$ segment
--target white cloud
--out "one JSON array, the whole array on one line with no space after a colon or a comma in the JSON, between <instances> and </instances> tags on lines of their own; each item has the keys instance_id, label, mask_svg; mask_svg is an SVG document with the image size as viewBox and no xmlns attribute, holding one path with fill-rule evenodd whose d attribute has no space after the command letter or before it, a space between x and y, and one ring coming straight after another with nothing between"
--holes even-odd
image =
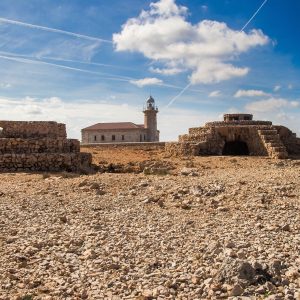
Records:
<instances>
[{"instance_id":1,"label":"white cloud","mask_svg":"<svg viewBox=\"0 0 300 300\"><path fill-rule=\"evenodd\" d=\"M294 121L296 119L294 115L291 115L284 112L281 112L276 115L276 116L279 120L288 121Z\"/></svg>"},{"instance_id":2,"label":"white cloud","mask_svg":"<svg viewBox=\"0 0 300 300\"><path fill-rule=\"evenodd\" d=\"M150 85L159 85L163 83L163 81L157 78L146 78L137 80L132 80L129 82L141 88L142 87Z\"/></svg>"},{"instance_id":3,"label":"white cloud","mask_svg":"<svg viewBox=\"0 0 300 300\"><path fill-rule=\"evenodd\" d=\"M296 101L290 101L286 99L280 98L275 98L271 97L271 98L264 100L251 102L246 105L246 110L252 112L266 112L275 111L284 108L296 108L300 106L300 102Z\"/></svg>"},{"instance_id":4,"label":"white cloud","mask_svg":"<svg viewBox=\"0 0 300 300\"><path fill-rule=\"evenodd\" d=\"M11 88L13 86L9 83L7 83L3 82L5 83L0 83L0 88L7 89Z\"/></svg>"},{"instance_id":5,"label":"white cloud","mask_svg":"<svg viewBox=\"0 0 300 300\"><path fill-rule=\"evenodd\" d=\"M187 10L187 8L182 6L177 6L174 2L174 0L162 0L164 1L159 1L155 3L151 3L150 6L151 7L150 14L153 15L160 15L168 17L169 16L182 14L186 14Z\"/></svg>"},{"instance_id":6,"label":"white cloud","mask_svg":"<svg viewBox=\"0 0 300 300\"><path fill-rule=\"evenodd\" d=\"M263 92L265 91L257 90L238 90L234 95L235 98L246 97L255 97L270 96L270 94Z\"/></svg>"},{"instance_id":7,"label":"white cloud","mask_svg":"<svg viewBox=\"0 0 300 300\"><path fill-rule=\"evenodd\" d=\"M142 53L146 57L154 61L162 63L167 67L171 64L177 68L188 68L191 72L190 80L192 84L205 83L214 83L236 77L244 76L249 72L249 68L245 67L240 67L233 64L234 60L242 53L246 52L255 47L267 44L269 40L260 30L252 30L248 33L231 29L224 23L208 20L204 20L196 24L192 24L186 20L187 12L187 8L176 5L175 0L161 0L155 3L151 3L149 11L142 11L138 17L129 19L122 27L121 32L113 35L113 40L116 51L126 51Z\"/></svg>"},{"instance_id":8,"label":"white cloud","mask_svg":"<svg viewBox=\"0 0 300 300\"><path fill-rule=\"evenodd\" d=\"M276 85L276 87L275 85L273 90L276 92L280 90L281 88L281 86L280 85Z\"/></svg>"},{"instance_id":9,"label":"white cloud","mask_svg":"<svg viewBox=\"0 0 300 300\"><path fill-rule=\"evenodd\" d=\"M292 84L288 84L288 88L289 90L293 89L293 85Z\"/></svg>"},{"instance_id":10,"label":"white cloud","mask_svg":"<svg viewBox=\"0 0 300 300\"><path fill-rule=\"evenodd\" d=\"M163 75L174 75L184 72L185 70L181 68L156 68L150 67L149 69L151 72Z\"/></svg>"},{"instance_id":11,"label":"white cloud","mask_svg":"<svg viewBox=\"0 0 300 300\"><path fill-rule=\"evenodd\" d=\"M215 60L207 61L203 64L196 70L191 74L190 80L192 84L202 83L206 84L215 83L230 79L234 77L239 77L244 76L249 73L249 68L237 68L230 64L226 63L222 63Z\"/></svg>"},{"instance_id":12,"label":"white cloud","mask_svg":"<svg viewBox=\"0 0 300 300\"><path fill-rule=\"evenodd\" d=\"M131 106L127 104L115 104L103 103L102 99L93 102L84 100L73 102L69 102L56 97L40 99L28 97L21 99L0 98L0 119L4 120L8 118L7 111L9 111L9 120L40 121L40 120L61 122L66 124L69 139L74 138L80 139L80 132L82 128L101 122L115 122L130 121L139 124L143 123L143 115L140 110L140 107ZM214 113L201 112L193 110L170 108L166 110L161 110L158 116L158 127L161 132L161 141L172 140L178 140L178 135L183 134L188 132L188 128L192 127L201 126L206 122L217 119Z\"/></svg>"},{"instance_id":13,"label":"white cloud","mask_svg":"<svg viewBox=\"0 0 300 300\"><path fill-rule=\"evenodd\" d=\"M212 91L209 95L209 97L220 97L222 95L220 91L218 90L214 91Z\"/></svg>"}]
</instances>

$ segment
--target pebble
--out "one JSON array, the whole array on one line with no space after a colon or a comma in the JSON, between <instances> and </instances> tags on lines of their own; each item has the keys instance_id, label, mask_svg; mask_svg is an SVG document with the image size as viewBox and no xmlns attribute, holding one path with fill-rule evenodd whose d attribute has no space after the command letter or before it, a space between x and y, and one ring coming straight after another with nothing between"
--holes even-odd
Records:
<instances>
[{"instance_id":1,"label":"pebble","mask_svg":"<svg viewBox=\"0 0 300 300\"><path fill-rule=\"evenodd\" d=\"M210 169L197 165L197 157L193 162L193 172L201 172L201 176L193 177L191 170L185 170L187 175L180 174L181 164L172 174L158 175L104 173L85 176L50 176L47 181L39 174L1 174L0 229L0 299L17 299L24 296L37 295L43 299L221 299L254 299L257 295L271 299L299 299L300 285L299 259L300 229L298 200L300 195L299 165L281 168L276 168L271 160L248 158L226 166L227 158L201 158L210 161ZM160 167L149 165L151 169ZM220 159L217 165L215 159Z\"/></svg>"}]
</instances>

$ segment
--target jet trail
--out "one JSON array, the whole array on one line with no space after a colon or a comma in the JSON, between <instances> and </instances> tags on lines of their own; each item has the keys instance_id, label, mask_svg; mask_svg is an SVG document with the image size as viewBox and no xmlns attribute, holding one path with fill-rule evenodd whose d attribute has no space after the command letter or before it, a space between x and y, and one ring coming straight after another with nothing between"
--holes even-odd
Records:
<instances>
[{"instance_id":1,"label":"jet trail","mask_svg":"<svg viewBox=\"0 0 300 300\"><path fill-rule=\"evenodd\" d=\"M181 92L177 95L168 103L166 107L168 108L168 107L172 105L174 101L182 95L191 85L191 83L190 83L184 88L183 88Z\"/></svg>"},{"instance_id":2,"label":"jet trail","mask_svg":"<svg viewBox=\"0 0 300 300\"><path fill-rule=\"evenodd\" d=\"M250 23L255 17L263 7L266 3L268 0L265 0L253 15L249 20L243 27L240 31L242 32Z\"/></svg>"},{"instance_id":3,"label":"jet trail","mask_svg":"<svg viewBox=\"0 0 300 300\"><path fill-rule=\"evenodd\" d=\"M47 60L54 61L70 63L82 64L87 65L94 66L107 67L119 69L124 70L131 70L136 71L136 69L132 68L115 65L101 63L97 63L89 61L75 60L46 56L40 56L20 54L9 52L4 51L0 51L0 55L25 58L32 59L39 61Z\"/></svg>"},{"instance_id":4,"label":"jet trail","mask_svg":"<svg viewBox=\"0 0 300 300\"><path fill-rule=\"evenodd\" d=\"M38 61L22 58L0 55L0 58L12 61L31 64L40 64L45 65L52 66L68 70L74 71L91 74L99 76L105 79L112 80L124 81L128 82L135 79L129 77L113 75L105 73L91 71L72 67L56 64L42 61Z\"/></svg>"},{"instance_id":5,"label":"jet trail","mask_svg":"<svg viewBox=\"0 0 300 300\"><path fill-rule=\"evenodd\" d=\"M78 38L94 41L108 43L112 44L112 41L95 37L85 35L71 32L53 28L37 25L8 19L0 17L0 24L1 22L3 23L16 25L29 28L42 30L45 31L49 32L62 34L72 36Z\"/></svg>"},{"instance_id":6,"label":"jet trail","mask_svg":"<svg viewBox=\"0 0 300 300\"><path fill-rule=\"evenodd\" d=\"M268 0L264 0L260 7L257 10L247 22L242 28L240 31L241 32L247 27L259 12L261 10ZM173 104L175 100L183 94L191 85L191 83L189 83L184 89L169 102L166 107L168 107L172 104Z\"/></svg>"},{"instance_id":7,"label":"jet trail","mask_svg":"<svg viewBox=\"0 0 300 300\"><path fill-rule=\"evenodd\" d=\"M91 74L98 76L103 79L127 82L138 80L137 78L130 77L118 75L114 75L107 73L93 71L77 68L67 66L58 64L51 63L39 60L34 60L21 57L13 56L0 55L0 58L8 60L13 61L30 64L33 64L38 65L38 64L51 66L56 67L63 69L84 73ZM182 87L180 87L173 85L165 83L160 83L156 85L175 89L182 89ZM192 90L190 91L197 92L201 92L201 90Z\"/></svg>"}]
</instances>

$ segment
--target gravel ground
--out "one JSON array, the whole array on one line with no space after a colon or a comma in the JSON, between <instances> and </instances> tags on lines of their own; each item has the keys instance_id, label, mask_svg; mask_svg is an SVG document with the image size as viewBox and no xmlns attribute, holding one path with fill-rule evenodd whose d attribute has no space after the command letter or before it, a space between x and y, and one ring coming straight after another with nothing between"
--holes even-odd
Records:
<instances>
[{"instance_id":1,"label":"gravel ground","mask_svg":"<svg viewBox=\"0 0 300 300\"><path fill-rule=\"evenodd\" d=\"M94 175L56 174L1 174L0 199L0 299L189 299L300 299L300 160L277 161L264 158L196 158L191 161L174 161L175 168L166 175L124 174L98 173Z\"/></svg>"}]
</instances>

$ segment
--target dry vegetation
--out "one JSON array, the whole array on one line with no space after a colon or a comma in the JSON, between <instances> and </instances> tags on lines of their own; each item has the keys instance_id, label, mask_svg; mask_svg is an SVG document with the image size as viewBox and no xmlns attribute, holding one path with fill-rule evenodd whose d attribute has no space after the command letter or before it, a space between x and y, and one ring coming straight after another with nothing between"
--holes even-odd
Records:
<instances>
[{"instance_id":1,"label":"dry vegetation","mask_svg":"<svg viewBox=\"0 0 300 300\"><path fill-rule=\"evenodd\" d=\"M266 158L238 157L201 157L186 159L167 158L161 151L83 149L93 152L95 162L101 172L105 171L108 165L114 164L113 172L129 171L134 173L97 173L93 175L57 174L1 174L0 203L0 299L186 299L300 299L299 251L300 247L300 161L296 159L279 161ZM146 174L139 172L144 168Z\"/></svg>"}]
</instances>

